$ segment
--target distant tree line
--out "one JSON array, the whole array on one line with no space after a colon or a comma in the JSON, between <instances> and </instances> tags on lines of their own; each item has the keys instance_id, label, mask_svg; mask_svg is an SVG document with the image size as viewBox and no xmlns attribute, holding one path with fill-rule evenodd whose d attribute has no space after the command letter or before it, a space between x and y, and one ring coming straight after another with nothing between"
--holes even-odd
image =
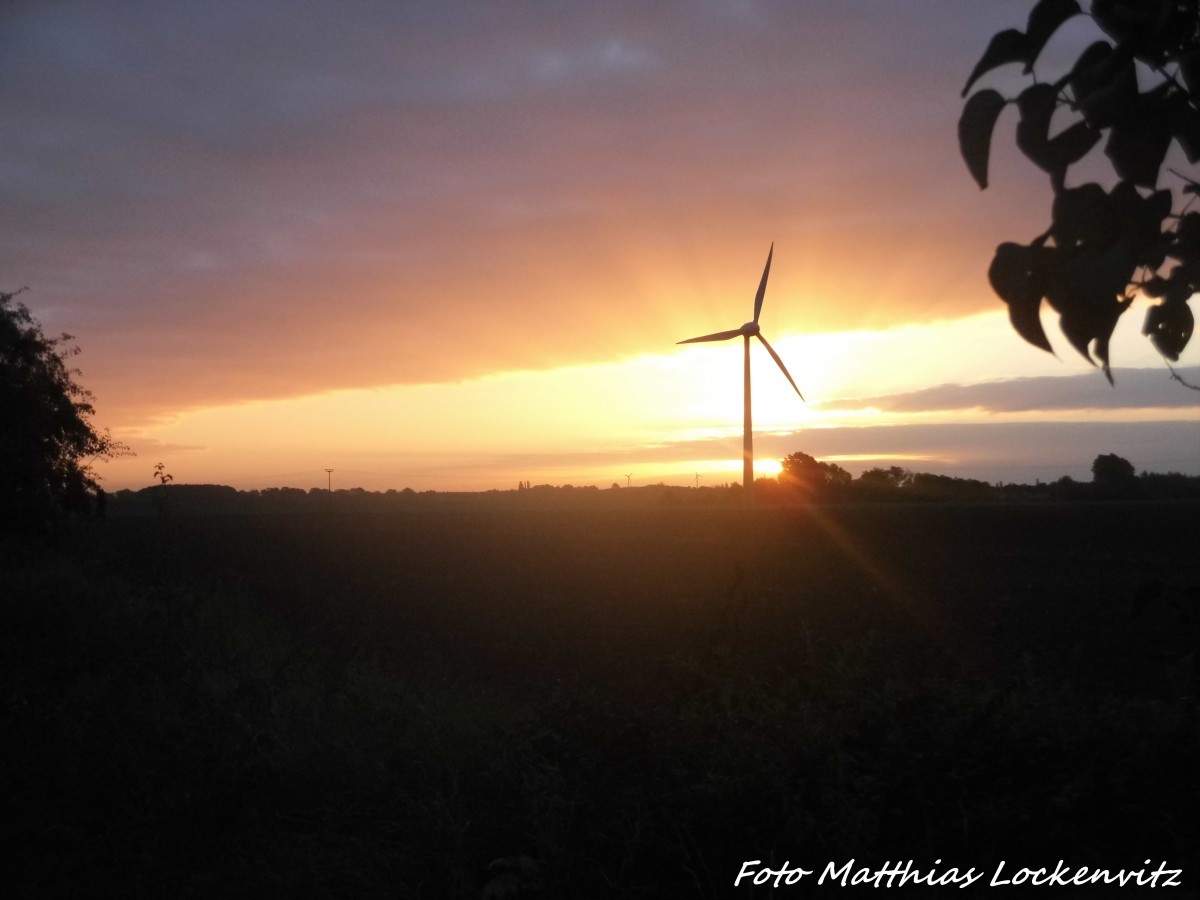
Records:
<instances>
[{"instance_id":1,"label":"distant tree line","mask_svg":"<svg viewBox=\"0 0 1200 900\"><path fill-rule=\"evenodd\" d=\"M594 486L551 485L547 484L532 485L522 481L515 490L477 492L417 491L411 488L371 491L358 487L329 491L325 488L272 487L263 489L239 490L227 485L209 484L170 484L170 509L175 513L233 513L246 512L336 514L366 514L399 508L433 504L443 505L472 501L482 496L492 496L516 503L537 502L538 498L583 497L604 493ZM139 490L124 489L110 495L111 509L115 515L160 513L164 484L156 484Z\"/></svg>"},{"instance_id":2,"label":"distant tree line","mask_svg":"<svg viewBox=\"0 0 1200 900\"><path fill-rule=\"evenodd\" d=\"M782 502L990 501L1013 500L1146 500L1200 499L1200 477L1173 473L1137 473L1132 463L1116 454L1100 454L1093 461L1091 482L1078 482L1066 475L1055 481L1032 484L1002 483L992 484L981 480L910 471L899 466L867 469L856 478L835 463L822 461L798 451L784 458L778 479L762 479L756 485L764 499Z\"/></svg>"},{"instance_id":3,"label":"distant tree line","mask_svg":"<svg viewBox=\"0 0 1200 900\"><path fill-rule=\"evenodd\" d=\"M760 503L790 505L848 502L959 502L1143 500L1200 499L1200 477L1173 473L1137 473L1132 463L1115 454L1101 454L1093 460L1091 481L1078 481L1066 476L1050 482L992 484L981 480L908 470L899 466L869 468L856 477L840 466L797 451L784 459L779 477L758 479L755 492ZM742 488L738 483L693 487L656 483L633 488L535 484L522 480L516 489L479 492L414 491L410 488L374 492L359 488L335 490L281 487L242 491L226 485L170 484L172 513L222 513L367 514L405 508L475 502L482 498L519 506L573 503L597 505L651 502L672 505L741 503ZM120 490L111 496L112 511L118 515L155 514L163 483L139 490Z\"/></svg>"}]
</instances>

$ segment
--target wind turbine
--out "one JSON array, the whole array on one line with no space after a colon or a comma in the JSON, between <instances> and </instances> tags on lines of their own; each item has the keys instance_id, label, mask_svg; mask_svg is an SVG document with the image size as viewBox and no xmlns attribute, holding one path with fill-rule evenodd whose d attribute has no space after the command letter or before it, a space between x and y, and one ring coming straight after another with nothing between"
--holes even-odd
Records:
<instances>
[{"instance_id":1,"label":"wind turbine","mask_svg":"<svg viewBox=\"0 0 1200 900\"><path fill-rule=\"evenodd\" d=\"M759 321L773 254L772 244L755 298L753 319L743 324L740 328L697 337L677 342L681 344L722 341L742 336L744 340L744 425L743 448L743 485L747 500L752 499L753 483L753 449L750 356L750 339L757 336L803 402L803 397L782 360L760 331Z\"/></svg>"}]
</instances>

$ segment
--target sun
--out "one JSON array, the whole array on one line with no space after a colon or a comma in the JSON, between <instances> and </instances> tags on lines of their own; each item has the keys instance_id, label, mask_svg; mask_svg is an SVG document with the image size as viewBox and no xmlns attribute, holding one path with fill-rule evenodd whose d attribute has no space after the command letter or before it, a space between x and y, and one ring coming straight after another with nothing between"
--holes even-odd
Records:
<instances>
[{"instance_id":1,"label":"sun","mask_svg":"<svg viewBox=\"0 0 1200 900\"><path fill-rule=\"evenodd\" d=\"M772 459L756 459L754 463L755 473L757 477L777 477L782 471L782 465L781 461Z\"/></svg>"}]
</instances>

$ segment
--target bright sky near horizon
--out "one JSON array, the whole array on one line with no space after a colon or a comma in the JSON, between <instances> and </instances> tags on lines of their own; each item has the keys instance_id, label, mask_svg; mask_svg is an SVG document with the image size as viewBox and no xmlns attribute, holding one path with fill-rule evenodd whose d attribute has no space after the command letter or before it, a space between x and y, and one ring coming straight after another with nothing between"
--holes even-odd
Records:
<instances>
[{"instance_id":1,"label":"bright sky near horizon","mask_svg":"<svg viewBox=\"0 0 1200 900\"><path fill-rule=\"evenodd\" d=\"M1031 3L979 4L960 0L560 4L389 2L69 0L55 4L11 2L0 13L0 191L0 288L15 289L49 331L70 330L81 346L82 382L96 394L97 421L139 454L99 468L108 488L147 486L160 459L179 482L319 487L333 467L335 487L483 489L533 483L721 483L740 479L741 342L676 346L680 339L736 327L748 319L768 246L776 247L761 325L810 402L802 404L758 345L753 368L760 471L796 449L851 468L894 464L997 481L1085 477L1096 453L1117 451L1143 470L1200 472L1200 394L1177 385L1139 332L1144 305L1124 316L1114 343L1115 390L1046 324L1058 358L1023 344L985 278L996 243L1036 236L1048 219L1049 185L1013 148L1010 117L1000 120L990 190L980 193L957 155L956 128L964 80L995 30L1022 26ZM1066 54L1091 39L1081 24L1056 38ZM1180 363L1200 381L1200 339Z\"/></svg>"}]
</instances>

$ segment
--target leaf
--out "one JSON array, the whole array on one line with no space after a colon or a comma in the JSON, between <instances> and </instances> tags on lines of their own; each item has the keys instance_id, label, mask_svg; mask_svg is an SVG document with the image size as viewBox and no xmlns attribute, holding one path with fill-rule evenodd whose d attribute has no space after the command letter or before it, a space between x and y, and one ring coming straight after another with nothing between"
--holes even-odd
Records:
<instances>
[{"instance_id":1,"label":"leaf","mask_svg":"<svg viewBox=\"0 0 1200 900\"><path fill-rule=\"evenodd\" d=\"M1050 140L1047 146L1047 157L1053 168L1053 172L1063 176L1068 167L1083 158L1100 140L1101 134L1085 121L1078 121Z\"/></svg>"},{"instance_id":2,"label":"leaf","mask_svg":"<svg viewBox=\"0 0 1200 900\"><path fill-rule=\"evenodd\" d=\"M1162 223L1171 213L1174 198L1169 190L1164 189L1155 192L1147 197L1143 198L1143 215L1147 223L1156 230L1161 231Z\"/></svg>"},{"instance_id":3,"label":"leaf","mask_svg":"<svg viewBox=\"0 0 1200 900\"><path fill-rule=\"evenodd\" d=\"M1177 92L1172 94L1168 104L1168 114L1171 133L1184 152L1189 162L1195 164L1200 158L1200 112L1191 106L1184 94Z\"/></svg>"},{"instance_id":4,"label":"leaf","mask_svg":"<svg viewBox=\"0 0 1200 900\"><path fill-rule=\"evenodd\" d=\"M1026 56L1024 70L1027 74L1032 71L1033 64L1052 35L1066 20L1082 12L1076 0L1041 0L1030 13L1026 31L1025 50Z\"/></svg>"},{"instance_id":5,"label":"leaf","mask_svg":"<svg viewBox=\"0 0 1200 900\"><path fill-rule=\"evenodd\" d=\"M1064 334L1075 349L1089 361L1095 363L1088 347L1096 342L1096 357L1107 371L1108 363L1108 343L1117 321L1133 300L1123 293L1135 268L1133 250L1124 238L1102 252L1090 249L1075 254L1060 271L1047 296L1052 306L1061 313L1060 325Z\"/></svg>"},{"instance_id":6,"label":"leaf","mask_svg":"<svg viewBox=\"0 0 1200 900\"><path fill-rule=\"evenodd\" d=\"M1053 85L1035 84L1023 91L1016 101L1022 117L1017 127L1016 141L1019 148L1031 161L1051 175L1056 190L1064 183L1067 168L1088 153L1101 137L1099 133L1084 121L1076 122L1052 139L1049 136L1050 125L1057 106L1058 91Z\"/></svg>"},{"instance_id":7,"label":"leaf","mask_svg":"<svg viewBox=\"0 0 1200 900\"><path fill-rule=\"evenodd\" d=\"M1194 315L1186 303L1165 303L1148 308L1142 332L1148 337L1161 354L1172 362L1177 361L1190 340L1194 329Z\"/></svg>"},{"instance_id":8,"label":"leaf","mask_svg":"<svg viewBox=\"0 0 1200 900\"><path fill-rule=\"evenodd\" d=\"M1132 297L1128 296L1122 298L1110 313L1111 317L1107 322L1103 323L1095 339L1095 356L1100 360L1104 374L1109 383L1114 384L1110 366L1109 349L1111 337L1119 318L1128 308L1132 302Z\"/></svg>"},{"instance_id":9,"label":"leaf","mask_svg":"<svg viewBox=\"0 0 1200 900\"><path fill-rule=\"evenodd\" d=\"M1162 62L1172 34L1183 36L1188 18L1194 16L1194 11L1186 11L1187 4L1180 4L1183 18L1172 21L1172 8L1176 4L1171 0L1093 0L1091 13L1096 24L1119 44L1127 45L1144 63L1157 64Z\"/></svg>"},{"instance_id":10,"label":"leaf","mask_svg":"<svg viewBox=\"0 0 1200 900\"><path fill-rule=\"evenodd\" d=\"M1159 172L1172 138L1169 112L1163 100L1161 91L1157 90L1141 95L1133 110L1114 124L1105 149L1119 177L1140 186L1152 188L1156 186Z\"/></svg>"},{"instance_id":11,"label":"leaf","mask_svg":"<svg viewBox=\"0 0 1200 900\"><path fill-rule=\"evenodd\" d=\"M1156 275L1147 280L1141 287L1142 291L1146 296L1154 298L1163 298L1167 292L1169 284L1167 280L1160 276ZM1149 333L1144 331L1143 333Z\"/></svg>"},{"instance_id":12,"label":"leaf","mask_svg":"<svg viewBox=\"0 0 1200 900\"><path fill-rule=\"evenodd\" d=\"M1040 321L1040 304L1032 307L1021 307L1014 305L1009 305L1009 313L1010 323L1018 334L1027 342L1053 355L1053 350L1046 336Z\"/></svg>"},{"instance_id":13,"label":"leaf","mask_svg":"<svg viewBox=\"0 0 1200 900\"><path fill-rule=\"evenodd\" d=\"M1114 229L1113 205L1109 196L1097 183L1087 183L1077 188L1067 189L1058 192L1053 200L1051 233L1058 247L1068 249L1090 242L1107 242Z\"/></svg>"},{"instance_id":14,"label":"leaf","mask_svg":"<svg viewBox=\"0 0 1200 900\"><path fill-rule=\"evenodd\" d=\"M1114 301L1117 296L1125 293L1137 267L1136 256L1129 240L1123 238L1107 248L1092 249L1075 255L1061 270L1062 277L1071 285L1071 293L1088 306L1103 310Z\"/></svg>"},{"instance_id":15,"label":"leaf","mask_svg":"<svg viewBox=\"0 0 1200 900\"><path fill-rule=\"evenodd\" d=\"M989 280L994 290L1009 307L1010 320L1017 333L1029 343L1049 353L1053 351L1040 322L1039 312L1044 290L1044 276L1040 262L1049 251L1041 247L1029 247L1009 242L998 247L988 274Z\"/></svg>"},{"instance_id":16,"label":"leaf","mask_svg":"<svg viewBox=\"0 0 1200 900\"><path fill-rule=\"evenodd\" d=\"M1132 22L1133 16L1125 7L1123 0L1094 0L1092 14L1098 26L1118 42L1128 36L1128 29Z\"/></svg>"},{"instance_id":17,"label":"leaf","mask_svg":"<svg viewBox=\"0 0 1200 900\"><path fill-rule=\"evenodd\" d=\"M1159 232L1153 241L1138 248L1138 265L1144 265L1149 271L1156 271L1166 260L1166 253L1171 249L1171 239L1169 234Z\"/></svg>"},{"instance_id":18,"label":"leaf","mask_svg":"<svg viewBox=\"0 0 1200 900\"><path fill-rule=\"evenodd\" d=\"M1008 29L993 36L984 54L972 72L961 93L962 98L966 96L977 79L987 72L1001 65L1014 62L1028 62L1027 42L1025 34L1015 29Z\"/></svg>"},{"instance_id":19,"label":"leaf","mask_svg":"<svg viewBox=\"0 0 1200 900\"><path fill-rule=\"evenodd\" d=\"M1169 242L1169 237L1163 233L1163 222L1171 212L1172 196L1169 190L1160 190L1144 198L1132 182L1122 180L1112 189L1111 196L1113 213L1123 235L1130 243L1140 263L1156 270L1161 263Z\"/></svg>"},{"instance_id":20,"label":"leaf","mask_svg":"<svg viewBox=\"0 0 1200 900\"><path fill-rule=\"evenodd\" d=\"M1179 56L1177 60L1180 73L1188 89L1193 96L1200 93L1200 48Z\"/></svg>"},{"instance_id":21,"label":"leaf","mask_svg":"<svg viewBox=\"0 0 1200 900\"><path fill-rule=\"evenodd\" d=\"M1060 329L1074 349L1090 363L1096 365L1095 361L1088 350L1093 336L1094 329L1090 317L1084 315L1063 313L1060 317Z\"/></svg>"},{"instance_id":22,"label":"leaf","mask_svg":"<svg viewBox=\"0 0 1200 900\"><path fill-rule=\"evenodd\" d=\"M1132 54L1116 52L1107 41L1098 41L1089 46L1079 57L1068 78L1076 104L1086 120L1095 128L1106 128L1128 113L1137 100L1138 90L1136 71Z\"/></svg>"},{"instance_id":23,"label":"leaf","mask_svg":"<svg viewBox=\"0 0 1200 900\"><path fill-rule=\"evenodd\" d=\"M1112 76L1108 69L1113 65L1115 49L1108 40L1097 40L1084 49L1076 60L1067 76L1067 81L1077 98L1094 90Z\"/></svg>"},{"instance_id":24,"label":"leaf","mask_svg":"<svg viewBox=\"0 0 1200 900\"><path fill-rule=\"evenodd\" d=\"M1161 298L1166 305L1186 305L1194 293L1193 274L1191 267L1184 265L1175 267L1167 277L1156 276L1147 280L1142 286L1143 293L1152 298Z\"/></svg>"},{"instance_id":25,"label":"leaf","mask_svg":"<svg viewBox=\"0 0 1200 900\"><path fill-rule=\"evenodd\" d=\"M1026 89L1019 95L1017 102L1021 117L1016 130L1016 142L1018 147L1035 165L1053 175L1057 169L1049 148L1049 127L1056 105L1056 91L1053 86L1045 84L1035 84Z\"/></svg>"},{"instance_id":26,"label":"leaf","mask_svg":"<svg viewBox=\"0 0 1200 900\"><path fill-rule=\"evenodd\" d=\"M1111 43L1105 40L1098 40L1089 45L1078 57L1068 77L1069 83L1074 91L1079 92L1081 87L1088 89L1094 89L1099 72L1112 56L1114 51Z\"/></svg>"},{"instance_id":27,"label":"leaf","mask_svg":"<svg viewBox=\"0 0 1200 900\"><path fill-rule=\"evenodd\" d=\"M966 103L958 124L960 152L972 176L982 189L986 189L992 136L996 122L1007 101L997 92L989 89L975 93Z\"/></svg>"},{"instance_id":28,"label":"leaf","mask_svg":"<svg viewBox=\"0 0 1200 900\"><path fill-rule=\"evenodd\" d=\"M1188 212L1181 218L1175 232L1174 239L1168 254L1185 264L1200 265L1200 213Z\"/></svg>"}]
</instances>

